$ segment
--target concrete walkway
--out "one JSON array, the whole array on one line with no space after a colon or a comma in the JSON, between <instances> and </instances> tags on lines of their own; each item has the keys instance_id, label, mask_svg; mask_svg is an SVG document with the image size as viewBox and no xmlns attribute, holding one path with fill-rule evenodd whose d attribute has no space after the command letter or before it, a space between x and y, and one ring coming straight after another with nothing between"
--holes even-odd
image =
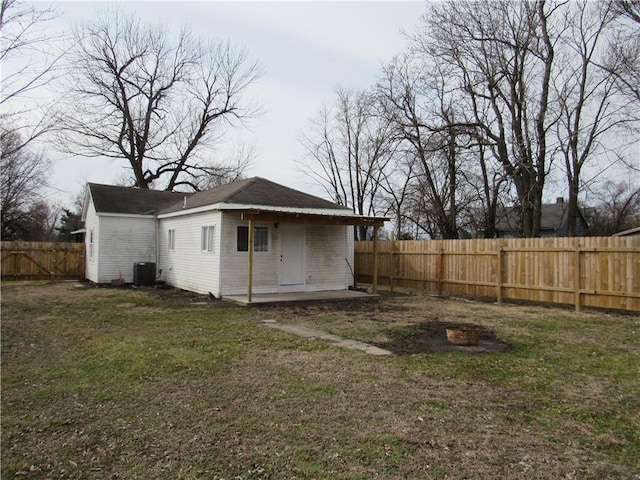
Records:
<instances>
[{"instance_id":1,"label":"concrete walkway","mask_svg":"<svg viewBox=\"0 0 640 480\"><path fill-rule=\"evenodd\" d=\"M274 320L263 320L263 325L267 327L277 329L289 333L301 336L313 340L318 339L328 341L333 343L337 346L354 350L359 350L372 355L379 356L387 356L394 355L390 351L371 345L359 341L344 339L338 336L329 334L321 331L315 330L302 326L280 324Z\"/></svg>"}]
</instances>

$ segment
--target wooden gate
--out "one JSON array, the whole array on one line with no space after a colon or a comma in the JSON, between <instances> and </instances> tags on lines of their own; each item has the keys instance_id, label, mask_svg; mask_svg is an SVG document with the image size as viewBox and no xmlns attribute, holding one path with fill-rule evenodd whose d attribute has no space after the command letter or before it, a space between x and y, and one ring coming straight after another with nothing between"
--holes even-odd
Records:
<instances>
[{"instance_id":1,"label":"wooden gate","mask_svg":"<svg viewBox=\"0 0 640 480\"><path fill-rule=\"evenodd\" d=\"M10 241L12 242L1 242L1 275L3 280L39 280L48 279L53 280L80 279L84 278L85 268L85 245L81 243L55 243Z\"/></svg>"}]
</instances>

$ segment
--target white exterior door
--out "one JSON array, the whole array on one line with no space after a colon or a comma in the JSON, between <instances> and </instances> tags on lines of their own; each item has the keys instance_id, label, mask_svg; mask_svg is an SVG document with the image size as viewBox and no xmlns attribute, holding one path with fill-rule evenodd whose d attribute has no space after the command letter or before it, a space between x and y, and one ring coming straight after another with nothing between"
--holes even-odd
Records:
<instances>
[{"instance_id":1,"label":"white exterior door","mask_svg":"<svg viewBox=\"0 0 640 480\"><path fill-rule=\"evenodd\" d=\"M304 285L304 269L305 247L305 231L304 227L287 225L281 225L280 240L281 238L280 253L280 286L287 286Z\"/></svg>"}]
</instances>

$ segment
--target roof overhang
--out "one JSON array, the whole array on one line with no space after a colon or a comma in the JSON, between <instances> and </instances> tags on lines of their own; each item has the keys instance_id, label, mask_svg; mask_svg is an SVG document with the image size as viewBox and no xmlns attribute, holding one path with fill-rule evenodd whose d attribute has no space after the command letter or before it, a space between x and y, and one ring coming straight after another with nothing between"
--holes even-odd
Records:
<instances>
[{"instance_id":1,"label":"roof overhang","mask_svg":"<svg viewBox=\"0 0 640 480\"><path fill-rule=\"evenodd\" d=\"M102 212L96 212L96 216L105 217L131 218L153 219L156 217L152 214L126 214L122 213Z\"/></svg>"},{"instance_id":2,"label":"roof overhang","mask_svg":"<svg viewBox=\"0 0 640 480\"><path fill-rule=\"evenodd\" d=\"M276 207L264 205L250 205L221 202L219 203L191 208L180 211L158 214L158 218L163 219L178 216L201 213L209 211L223 211L240 213L243 220L250 220L265 222L302 223L321 225L334 225L381 226L390 219L386 217L379 217L356 215L347 209L322 209L291 207Z\"/></svg>"},{"instance_id":3,"label":"roof overhang","mask_svg":"<svg viewBox=\"0 0 640 480\"><path fill-rule=\"evenodd\" d=\"M242 220L274 223L278 222L287 223L294 223L316 225L345 225L381 227L390 219L386 217L379 217L356 215L349 213L342 213L338 210L330 213L325 212L321 213L297 212L293 211L249 209L240 213Z\"/></svg>"}]
</instances>

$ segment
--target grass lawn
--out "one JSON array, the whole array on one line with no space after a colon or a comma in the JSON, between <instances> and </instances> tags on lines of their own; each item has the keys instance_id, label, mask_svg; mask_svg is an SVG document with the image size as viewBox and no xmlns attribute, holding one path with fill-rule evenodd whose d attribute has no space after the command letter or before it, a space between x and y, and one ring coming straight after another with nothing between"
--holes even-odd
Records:
<instances>
[{"instance_id":1,"label":"grass lawn","mask_svg":"<svg viewBox=\"0 0 640 480\"><path fill-rule=\"evenodd\" d=\"M2 478L153 479L610 479L640 479L640 317L599 313L575 314L568 310L530 306L500 306L406 294L384 294L378 301L248 309L214 302L202 306L200 297L181 292L139 289L77 288L71 283L2 283ZM492 338L510 345L509 351L473 354L459 351L428 351L409 353L427 323L450 321L483 325ZM380 358L261 326L264 319L305 326L386 347L404 346L401 354Z\"/></svg>"}]
</instances>

